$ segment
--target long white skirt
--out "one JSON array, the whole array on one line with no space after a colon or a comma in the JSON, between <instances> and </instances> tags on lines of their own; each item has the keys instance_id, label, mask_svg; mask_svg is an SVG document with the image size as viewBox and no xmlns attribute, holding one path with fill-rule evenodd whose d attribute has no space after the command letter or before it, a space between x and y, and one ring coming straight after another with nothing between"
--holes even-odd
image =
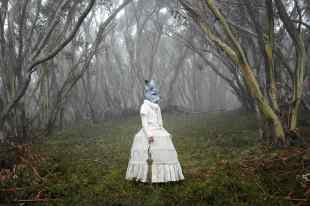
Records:
<instances>
[{"instance_id":1,"label":"long white skirt","mask_svg":"<svg viewBox=\"0 0 310 206\"><path fill-rule=\"evenodd\" d=\"M175 181L183 180L184 178L180 164L178 160L177 154L174 146L171 140L171 135L163 128L157 128L152 130L154 137L154 141L150 145L150 149L152 160L151 182L153 183ZM134 180L143 182L147 182L148 170L148 149L149 145L148 140L142 128L135 136L131 149L130 159L128 165L126 176L126 180Z\"/></svg>"}]
</instances>

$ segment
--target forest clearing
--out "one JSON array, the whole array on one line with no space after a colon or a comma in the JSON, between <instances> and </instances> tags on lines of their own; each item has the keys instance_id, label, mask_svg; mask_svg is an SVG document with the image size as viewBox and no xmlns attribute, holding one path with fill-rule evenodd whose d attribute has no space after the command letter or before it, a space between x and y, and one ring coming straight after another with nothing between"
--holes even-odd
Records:
<instances>
[{"instance_id":1,"label":"forest clearing","mask_svg":"<svg viewBox=\"0 0 310 206\"><path fill-rule=\"evenodd\" d=\"M0 0L0 205L64 205L84 206L101 205L147 205L282 206L310 206L310 0L79 0Z\"/></svg>"},{"instance_id":2,"label":"forest clearing","mask_svg":"<svg viewBox=\"0 0 310 206\"><path fill-rule=\"evenodd\" d=\"M306 174L310 169L310 150L297 147L276 150L261 146L257 133L257 126L252 115L238 112L228 112L226 113L210 113L202 115L170 114L163 114L166 125L173 135L173 142L175 143L184 172L185 180L179 183L166 183L154 184L130 182L124 179L128 161L131 143L134 135L140 126L139 118L135 116L123 119L117 119L95 124L84 123L79 127L65 130L50 137L45 141L40 140L31 146L31 155L39 154L42 158L35 167L41 177L36 177L29 165L19 165L16 171L17 178L8 180L1 183L1 194L0 199L10 202L28 200L38 201L35 205L109 205L237 205L271 205L307 205L310 201L308 192L310 184L302 181L301 175ZM305 130L309 136L309 126Z\"/></svg>"}]
</instances>

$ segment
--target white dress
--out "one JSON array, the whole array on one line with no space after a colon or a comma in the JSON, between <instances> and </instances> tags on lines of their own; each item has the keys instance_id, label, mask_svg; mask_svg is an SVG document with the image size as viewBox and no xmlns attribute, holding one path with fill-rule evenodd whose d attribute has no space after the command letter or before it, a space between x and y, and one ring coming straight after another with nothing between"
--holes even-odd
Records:
<instances>
[{"instance_id":1,"label":"white dress","mask_svg":"<svg viewBox=\"0 0 310 206\"><path fill-rule=\"evenodd\" d=\"M174 146L171 139L171 134L168 133L163 127L161 112L159 105L146 100L143 101L145 102L141 105L140 112L142 123L142 129L135 135L131 150L130 158L126 174L126 179L130 180L134 180L143 182L147 182L148 170L148 165L147 161L148 157L148 151L149 145L152 161L151 182L155 183L158 182L162 182L177 181L185 179L184 178L180 164L178 160L177 154ZM154 140L150 145L147 138L153 136Z\"/></svg>"}]
</instances>

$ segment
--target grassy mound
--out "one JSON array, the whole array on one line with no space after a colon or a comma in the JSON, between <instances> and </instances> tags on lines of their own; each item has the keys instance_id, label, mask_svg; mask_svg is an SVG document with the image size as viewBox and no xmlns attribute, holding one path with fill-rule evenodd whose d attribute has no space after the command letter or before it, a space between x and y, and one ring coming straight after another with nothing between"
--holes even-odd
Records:
<instances>
[{"instance_id":1,"label":"grassy mound","mask_svg":"<svg viewBox=\"0 0 310 206\"><path fill-rule=\"evenodd\" d=\"M308 204L304 185L300 184L296 177L307 172L303 159L307 150L294 149L286 150L290 155L286 155L285 151L270 151L259 146L255 122L252 115L235 113L229 113L197 115L182 115L164 114L164 126L173 136L173 141L176 147L186 180L178 183L160 184L151 185L126 181L124 178L127 166L131 144L134 136L140 127L140 117L132 117L124 119L104 122L93 125L86 123L77 127L56 134L32 146L33 153L40 154L40 158L29 155L35 163L24 163L24 167L18 167L15 173L15 177L0 182L0 201L5 202L22 203L40 205L85 205L138 205L209 205L254 206Z\"/></svg>"}]
</instances>

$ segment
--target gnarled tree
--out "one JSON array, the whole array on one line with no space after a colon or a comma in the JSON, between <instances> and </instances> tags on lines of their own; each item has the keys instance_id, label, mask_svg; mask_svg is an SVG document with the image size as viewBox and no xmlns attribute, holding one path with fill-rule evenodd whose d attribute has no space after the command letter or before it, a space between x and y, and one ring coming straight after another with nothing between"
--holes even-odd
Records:
<instances>
[{"instance_id":1,"label":"gnarled tree","mask_svg":"<svg viewBox=\"0 0 310 206\"><path fill-rule=\"evenodd\" d=\"M208 40L223 50L226 56L240 68L248 91L257 104L260 114L272 130L272 136L275 143L279 145L287 145L291 136L296 134L298 115L303 90L303 86L305 63L304 28L302 25L303 20L300 10L300 5L295 1L296 10L299 11L297 17L299 22L296 27L295 20L291 19L288 13L287 8L281 0L266 0L262 7L265 18L262 24L257 21L255 16L251 16L252 5L248 2L242 1L248 10L249 15L255 26L256 35L261 52L264 57L265 74L267 85L266 93L264 87L258 79L254 69L249 60L248 55L241 42L240 37L235 26L226 18L220 8L222 2L215 3L213 0L206 0L198 2L180 0L181 4L194 21L208 37ZM295 56L294 60L295 68L293 74L293 84L291 85L292 91L292 96L290 100L287 104L288 108L280 109L279 98L280 92L277 91L277 87L275 67L275 48L280 46L275 44L275 20L282 22L285 30L293 43ZM210 23L212 18L218 21L216 25L221 28L216 28ZM288 118L282 118L283 113L289 113ZM279 15L280 19L276 19L275 10ZM291 65L290 61L287 65Z\"/></svg>"}]
</instances>

